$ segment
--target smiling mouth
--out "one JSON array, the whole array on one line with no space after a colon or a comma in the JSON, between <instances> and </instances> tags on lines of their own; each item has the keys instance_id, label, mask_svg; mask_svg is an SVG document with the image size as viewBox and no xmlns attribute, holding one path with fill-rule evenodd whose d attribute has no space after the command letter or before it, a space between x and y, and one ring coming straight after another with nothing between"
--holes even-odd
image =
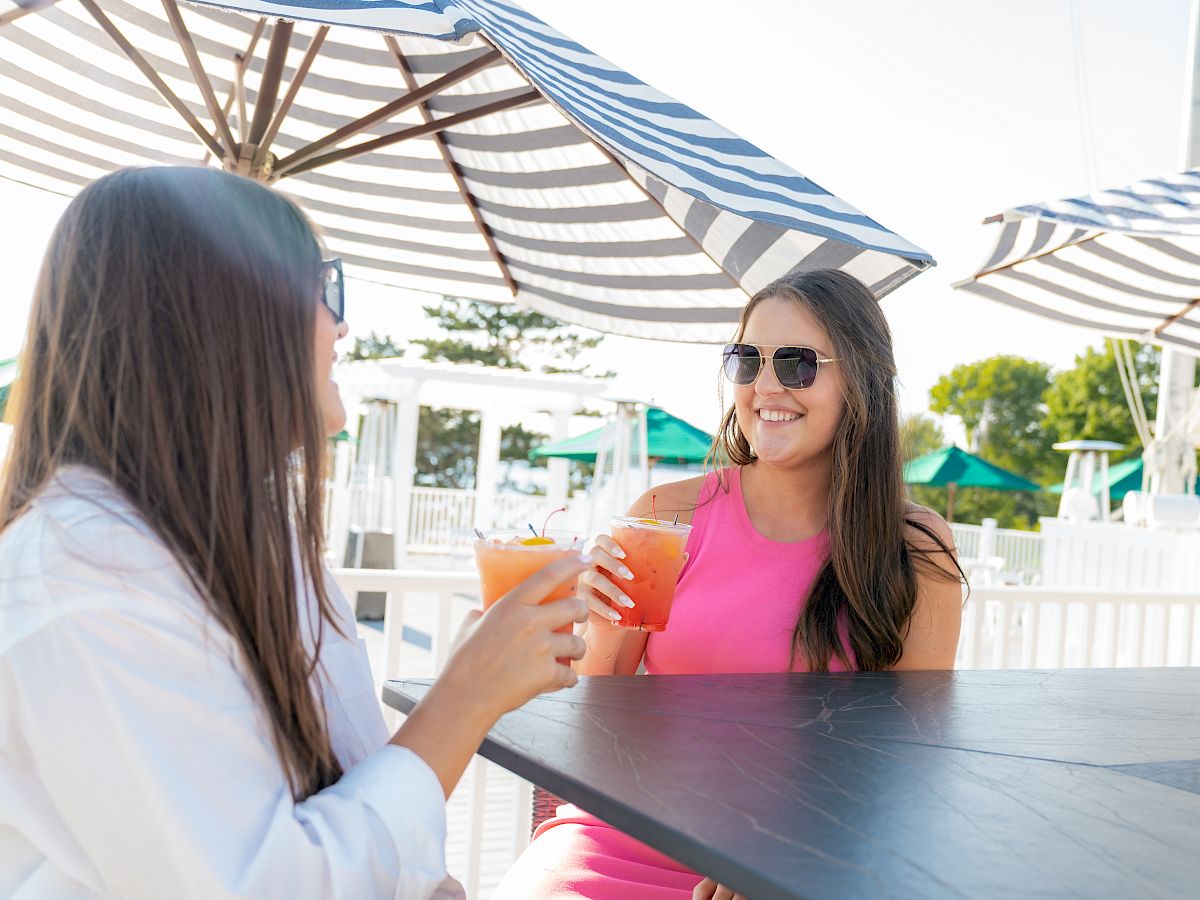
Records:
<instances>
[{"instance_id":1,"label":"smiling mouth","mask_svg":"<svg viewBox=\"0 0 1200 900\"><path fill-rule=\"evenodd\" d=\"M761 409L756 412L760 420L773 423L797 421L803 417L803 414L796 412L786 412L775 410L763 410Z\"/></svg>"}]
</instances>

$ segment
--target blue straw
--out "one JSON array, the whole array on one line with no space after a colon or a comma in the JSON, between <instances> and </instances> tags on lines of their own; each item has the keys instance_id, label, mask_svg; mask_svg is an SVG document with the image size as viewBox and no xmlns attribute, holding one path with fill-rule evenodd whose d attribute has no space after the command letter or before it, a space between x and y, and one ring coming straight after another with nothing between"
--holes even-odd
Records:
<instances>
[{"instance_id":1,"label":"blue straw","mask_svg":"<svg viewBox=\"0 0 1200 900\"><path fill-rule=\"evenodd\" d=\"M527 523L527 526L535 538L539 536L537 531L531 523Z\"/></svg>"}]
</instances>

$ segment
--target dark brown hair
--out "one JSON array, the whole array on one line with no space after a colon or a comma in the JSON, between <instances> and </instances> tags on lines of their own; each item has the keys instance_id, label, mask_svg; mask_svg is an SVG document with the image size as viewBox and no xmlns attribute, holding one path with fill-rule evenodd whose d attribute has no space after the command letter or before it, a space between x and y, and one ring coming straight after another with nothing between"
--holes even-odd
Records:
<instances>
[{"instance_id":1,"label":"dark brown hair","mask_svg":"<svg viewBox=\"0 0 1200 900\"><path fill-rule=\"evenodd\" d=\"M778 298L801 304L816 318L833 343L831 350L845 381L844 408L833 442L833 467L828 513L830 556L812 584L807 601L793 631L792 660L803 657L812 671L827 671L834 655L850 666L839 632L839 620L847 625L850 646L859 670L885 670L899 661L916 598L918 567L948 579L947 568L932 560L932 554L942 554L958 569L950 549L926 524L911 517L903 483L895 366L890 330L878 302L864 284L841 270L823 269L785 276L758 291L743 309L736 339L740 341L752 311L767 298ZM748 465L756 458L731 406L724 416L709 460L718 465ZM915 529L923 538L914 543L909 529Z\"/></svg>"},{"instance_id":2,"label":"dark brown hair","mask_svg":"<svg viewBox=\"0 0 1200 900\"><path fill-rule=\"evenodd\" d=\"M317 661L302 637L298 592L308 583L322 613L315 632L335 621L322 578L321 479L325 440L314 375L313 342L321 273L319 246L303 213L286 198L247 179L200 166L122 170L90 184L70 203L51 239L37 285L15 393L14 433L0 496L0 531L16 520L62 465L79 464L101 473L119 489L174 555L215 619L231 633L241 651L295 798L303 798L341 777L323 713L309 681Z\"/></svg>"}]
</instances>

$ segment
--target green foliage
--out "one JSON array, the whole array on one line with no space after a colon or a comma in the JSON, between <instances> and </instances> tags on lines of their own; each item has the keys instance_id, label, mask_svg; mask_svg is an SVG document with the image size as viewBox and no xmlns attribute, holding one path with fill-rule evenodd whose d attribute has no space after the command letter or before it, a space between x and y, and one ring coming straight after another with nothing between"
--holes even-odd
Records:
<instances>
[{"instance_id":1,"label":"green foliage","mask_svg":"<svg viewBox=\"0 0 1200 900\"><path fill-rule=\"evenodd\" d=\"M449 336L442 338L419 339L412 342L424 348L423 358L454 363L475 363L495 367L529 370L531 357L542 356L549 358L541 367L542 372L582 373L586 366L564 367L559 364L564 359L574 364L580 354L599 345L603 335L586 336L570 330L559 320L510 304L500 305L445 296L437 307L424 307L425 311Z\"/></svg>"},{"instance_id":2,"label":"green foliage","mask_svg":"<svg viewBox=\"0 0 1200 900\"><path fill-rule=\"evenodd\" d=\"M962 420L974 451L986 459L1048 487L1060 481L1065 471L1066 455L1052 450L1053 443L1075 439L1111 440L1126 446L1125 454L1115 454L1114 461L1140 452L1141 448L1121 384L1111 341L1101 349L1089 348L1076 357L1074 367L1052 375L1046 365L1013 356L1000 356L956 367L930 390L930 408L934 413L958 415ZM1058 497L1051 494L1004 493L979 489L958 489L955 502L955 520L978 523L984 517L996 518L1001 527L1034 528L1039 516L1056 514ZM1150 345L1132 345L1139 389L1149 420L1154 418L1160 352ZM914 499L944 513L946 504L946 489L915 488Z\"/></svg>"},{"instance_id":3,"label":"green foliage","mask_svg":"<svg viewBox=\"0 0 1200 900\"><path fill-rule=\"evenodd\" d=\"M453 488L472 488L475 482L476 458L480 435L479 415L471 411L420 406L417 442L415 483L419 486Z\"/></svg>"},{"instance_id":4,"label":"green foliage","mask_svg":"<svg viewBox=\"0 0 1200 900\"><path fill-rule=\"evenodd\" d=\"M1089 348L1075 359L1075 367L1058 374L1044 396L1046 411L1042 424L1048 443L1077 439L1109 440L1125 445L1127 451L1113 455L1114 462L1139 453L1141 448L1122 386L1111 341L1106 341L1102 350ZM1157 381L1161 352L1151 345L1132 344L1138 386L1149 421L1153 424L1157 400Z\"/></svg>"},{"instance_id":5,"label":"green foliage","mask_svg":"<svg viewBox=\"0 0 1200 900\"><path fill-rule=\"evenodd\" d=\"M939 424L925 415L914 414L903 418L900 428L902 457L906 461L934 452L946 445L944 434Z\"/></svg>"},{"instance_id":6,"label":"green foliage","mask_svg":"<svg viewBox=\"0 0 1200 900\"><path fill-rule=\"evenodd\" d=\"M404 357L405 349L398 346L389 335L379 336L373 330L367 338L356 338L354 346L345 356L346 360L353 361L375 359L388 359Z\"/></svg>"},{"instance_id":7,"label":"green foliage","mask_svg":"<svg viewBox=\"0 0 1200 900\"><path fill-rule=\"evenodd\" d=\"M1050 368L1046 364L1008 355L1001 355L973 363L956 366L948 375L942 376L930 391L930 410L939 414L953 414L961 419L967 431L969 449L999 466L1038 481L1048 476L1051 470L1057 470L1058 463L1042 432L1041 423L1044 414L1043 395L1050 384Z\"/></svg>"}]
</instances>

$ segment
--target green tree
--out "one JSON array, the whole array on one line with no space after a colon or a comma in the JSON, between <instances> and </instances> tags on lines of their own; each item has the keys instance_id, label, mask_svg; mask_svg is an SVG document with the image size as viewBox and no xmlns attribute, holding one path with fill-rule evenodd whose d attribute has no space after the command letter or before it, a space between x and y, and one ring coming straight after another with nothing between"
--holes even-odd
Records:
<instances>
[{"instance_id":1,"label":"green tree","mask_svg":"<svg viewBox=\"0 0 1200 900\"><path fill-rule=\"evenodd\" d=\"M447 333L446 337L415 340L411 342L424 348L423 357L430 360L457 363L476 363L494 367L530 370L533 358L542 357L540 371L547 373L583 373L587 367L578 364L579 355L600 345L603 335L586 336L571 330L560 321L531 310L523 309L513 304L500 305L445 296L439 305L424 307L425 312Z\"/></svg>"},{"instance_id":2,"label":"green tree","mask_svg":"<svg viewBox=\"0 0 1200 900\"><path fill-rule=\"evenodd\" d=\"M1119 459L1140 453L1141 446L1121 382L1112 341L1106 341L1102 349L1090 347L1075 359L1075 367L1056 375L1044 395L1046 410L1042 424L1047 441L1054 442L1078 439L1108 440L1123 444L1127 450L1113 457ZM1153 423L1156 406L1160 351L1152 345L1135 344L1131 346L1137 378L1137 385L1148 420ZM1065 458L1058 453L1060 464L1057 477L1061 479Z\"/></svg>"},{"instance_id":3,"label":"green tree","mask_svg":"<svg viewBox=\"0 0 1200 900\"><path fill-rule=\"evenodd\" d=\"M931 418L918 413L907 416L902 420L900 428L902 457L906 461L941 449L946 444L944 434L939 424Z\"/></svg>"},{"instance_id":4,"label":"green tree","mask_svg":"<svg viewBox=\"0 0 1200 900\"><path fill-rule=\"evenodd\" d=\"M345 358L350 361L399 358L403 357L406 351L397 345L390 336L385 335L381 336L372 331L367 338L356 338L353 348L346 354Z\"/></svg>"},{"instance_id":5,"label":"green tree","mask_svg":"<svg viewBox=\"0 0 1200 900\"><path fill-rule=\"evenodd\" d=\"M1041 426L1046 412L1042 397L1051 383L1049 365L1009 355L1003 355L955 367L948 375L942 376L930 391L930 410L936 413L957 415L963 422L971 450L990 462L1045 485L1054 478L1060 464ZM955 519L975 523L986 517L995 517L1001 527L1034 528L1039 516L1053 511L1053 500L1042 495L1023 492L1006 493L962 487L957 491ZM942 501L940 511L946 510Z\"/></svg>"}]
</instances>

